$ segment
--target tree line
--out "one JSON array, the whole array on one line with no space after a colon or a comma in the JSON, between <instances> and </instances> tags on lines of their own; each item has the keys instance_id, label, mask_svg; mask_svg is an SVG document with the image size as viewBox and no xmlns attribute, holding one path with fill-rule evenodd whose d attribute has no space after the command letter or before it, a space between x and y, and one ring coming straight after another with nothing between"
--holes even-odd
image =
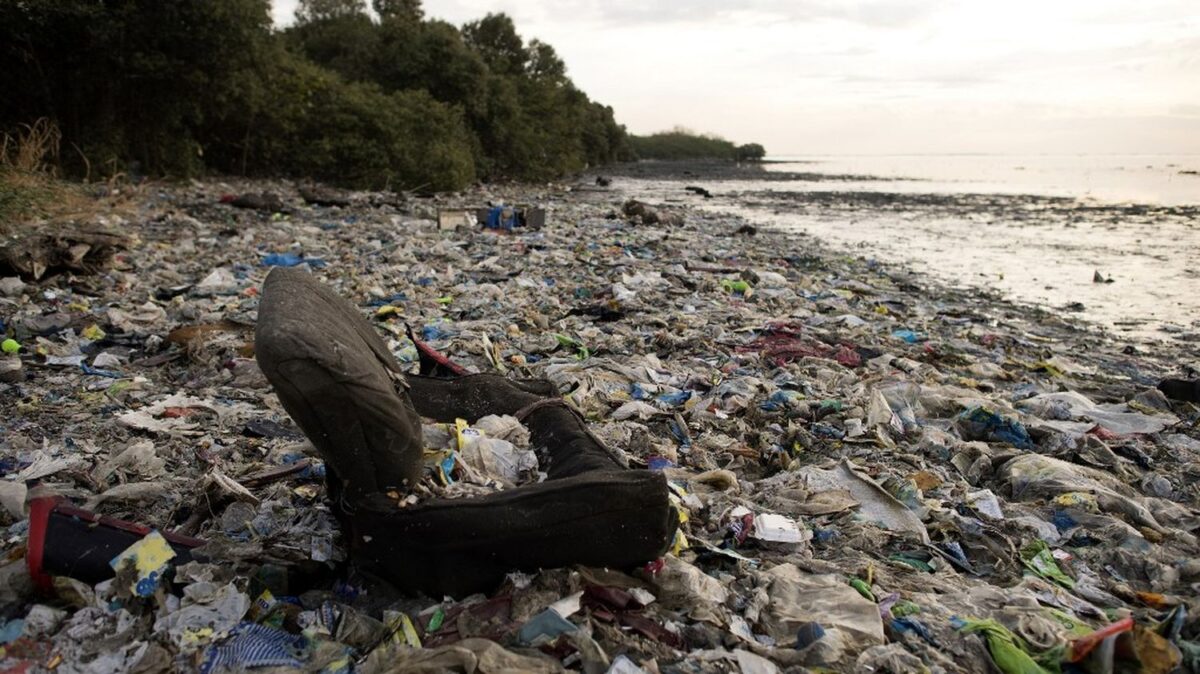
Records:
<instances>
[{"instance_id":1,"label":"tree line","mask_svg":"<svg viewBox=\"0 0 1200 674\"><path fill-rule=\"evenodd\" d=\"M633 156L624 127L616 122L611 108L591 100L573 84L552 46L520 37L510 17L494 13L460 27L425 17L419 0L373 0L369 11L365 0L301 0L295 24L283 30L273 29L268 0L17 0L0 4L0 127L6 130L46 117L61 130L58 163L68 173L96 177L117 174L187 176L209 171L259 176L311 178L356 188L455 190L477 180L543 180Z\"/></svg>"},{"instance_id":2,"label":"tree line","mask_svg":"<svg viewBox=\"0 0 1200 674\"><path fill-rule=\"evenodd\" d=\"M766 150L761 144L753 143L738 145L721 137L709 134L700 134L678 127L671 130L644 136L630 135L629 140L630 148L635 156L641 159L668 160L685 160L712 159L742 161L758 161L765 158Z\"/></svg>"}]
</instances>

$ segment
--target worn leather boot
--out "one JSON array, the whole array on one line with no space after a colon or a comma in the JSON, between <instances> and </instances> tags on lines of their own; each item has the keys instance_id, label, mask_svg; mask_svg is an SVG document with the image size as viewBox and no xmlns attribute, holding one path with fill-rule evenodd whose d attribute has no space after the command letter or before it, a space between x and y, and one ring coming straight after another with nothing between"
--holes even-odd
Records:
<instances>
[{"instance_id":1,"label":"worn leather boot","mask_svg":"<svg viewBox=\"0 0 1200 674\"><path fill-rule=\"evenodd\" d=\"M268 275L260 307L255 349L260 366L290 414L325 458L331 502L345 530L353 562L403 590L439 595L461 596L495 587L507 573L575 564L627 568L655 559L666 550L679 523L662 474L624 468L560 399L549 382L508 380L497 375L470 375L453 379L413 377L410 385L380 338L357 310L305 272L278 267ZM427 501L407 508L396 507L384 493L403 490L420 478L422 446L419 413L442 421L496 414L514 414L528 422L533 443L544 448L550 480L475 498Z\"/></svg>"},{"instance_id":2,"label":"worn leather boot","mask_svg":"<svg viewBox=\"0 0 1200 674\"><path fill-rule=\"evenodd\" d=\"M255 334L256 359L264 374L273 386L283 406L325 459L331 500L337 503L355 504L377 497L390 490L407 491L422 476L422 435L420 419L411 403L403 373L377 332L351 305L303 270L276 267L265 281Z\"/></svg>"}]
</instances>

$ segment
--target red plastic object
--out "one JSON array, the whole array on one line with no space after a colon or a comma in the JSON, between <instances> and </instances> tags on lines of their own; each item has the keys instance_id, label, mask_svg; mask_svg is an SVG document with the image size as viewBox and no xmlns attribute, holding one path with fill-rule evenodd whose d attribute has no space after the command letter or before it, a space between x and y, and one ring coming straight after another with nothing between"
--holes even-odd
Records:
<instances>
[{"instance_id":1,"label":"red plastic object","mask_svg":"<svg viewBox=\"0 0 1200 674\"><path fill-rule=\"evenodd\" d=\"M1099 629L1089 634L1072 641L1066 658L1067 662L1076 663L1081 662L1104 640L1115 635L1132 630L1134 625L1133 617L1127 617Z\"/></svg>"},{"instance_id":2,"label":"red plastic object","mask_svg":"<svg viewBox=\"0 0 1200 674\"><path fill-rule=\"evenodd\" d=\"M454 362L447 356L442 354L425 342L418 339L410 326L406 326L409 338L414 344L419 354L421 374L429 374L438 367L444 368L453 375L462 376L472 374L466 368Z\"/></svg>"},{"instance_id":3,"label":"red plastic object","mask_svg":"<svg viewBox=\"0 0 1200 674\"><path fill-rule=\"evenodd\" d=\"M95 576L112 572L101 567L132 543L154 530L145 525L96 514L69 504L61 496L44 496L31 499L29 532L26 556L28 569L36 587L48 591L53 588L52 572L70 576L77 568L82 575ZM180 553L205 544L203 540L171 532L161 532L162 536Z\"/></svg>"}]
</instances>

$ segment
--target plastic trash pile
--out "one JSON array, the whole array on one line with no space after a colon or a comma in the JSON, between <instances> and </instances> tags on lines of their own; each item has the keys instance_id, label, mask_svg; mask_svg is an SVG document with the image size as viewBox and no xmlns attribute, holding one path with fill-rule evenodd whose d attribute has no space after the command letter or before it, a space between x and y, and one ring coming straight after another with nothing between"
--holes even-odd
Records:
<instances>
[{"instance_id":1,"label":"plastic trash pile","mask_svg":"<svg viewBox=\"0 0 1200 674\"><path fill-rule=\"evenodd\" d=\"M106 271L1 279L0 500L5 556L0 571L0 670L73 672L229 671L678 672L1167 672L1200 670L1200 410L1155 389L1160 377L1195 375L1197 352L1152 352L1050 314L976 291L942 287L904 271L826 251L809 238L671 204L649 206L618 190L520 189L403 202L387 194L346 194L308 201L289 184L197 184L143 190L138 210L107 222L135 240ZM406 329L469 369L549 379L625 462L665 473L682 521L670 553L637 569L566 568L511 575L494 593L464 597L402 597L353 569L326 503L323 466L273 395L252 356L258 288L271 265L305 266L363 308L401 362L416 365L417 351ZM427 479L409 498L467 496L539 479L535 448L515 418L489 417L425 427ZM48 493L84 509L149 527L109 562L112 577L92 584L67 575L31 578L27 556L68 554L36 547L28 504ZM495 230L438 227L438 208L477 208L488 202L545 205L545 227ZM206 542L184 554L162 536L168 531Z\"/></svg>"}]
</instances>

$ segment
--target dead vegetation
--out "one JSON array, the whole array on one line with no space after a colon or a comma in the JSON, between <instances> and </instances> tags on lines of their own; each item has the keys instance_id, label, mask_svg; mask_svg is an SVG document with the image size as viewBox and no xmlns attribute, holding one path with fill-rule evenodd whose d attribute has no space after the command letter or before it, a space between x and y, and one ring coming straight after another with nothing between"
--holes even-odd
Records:
<instances>
[{"instance_id":1,"label":"dead vegetation","mask_svg":"<svg viewBox=\"0 0 1200 674\"><path fill-rule=\"evenodd\" d=\"M83 183L68 182L59 176L58 163L62 137L58 127L48 119L42 118L30 124L23 125L13 132L0 134L0 235L12 235L33 224L93 220L99 212L111 213L116 201L126 201L130 188L120 174L108 178L105 185L89 185L86 176Z\"/></svg>"},{"instance_id":2,"label":"dead vegetation","mask_svg":"<svg viewBox=\"0 0 1200 674\"><path fill-rule=\"evenodd\" d=\"M122 202L128 203L131 188L119 184L124 177L114 175L105 187L61 180L57 168L62 135L53 122L43 118L0 136L0 272L38 278L57 270L90 273L106 266L115 252L127 246L127 237L112 230L106 222L122 211Z\"/></svg>"}]
</instances>

